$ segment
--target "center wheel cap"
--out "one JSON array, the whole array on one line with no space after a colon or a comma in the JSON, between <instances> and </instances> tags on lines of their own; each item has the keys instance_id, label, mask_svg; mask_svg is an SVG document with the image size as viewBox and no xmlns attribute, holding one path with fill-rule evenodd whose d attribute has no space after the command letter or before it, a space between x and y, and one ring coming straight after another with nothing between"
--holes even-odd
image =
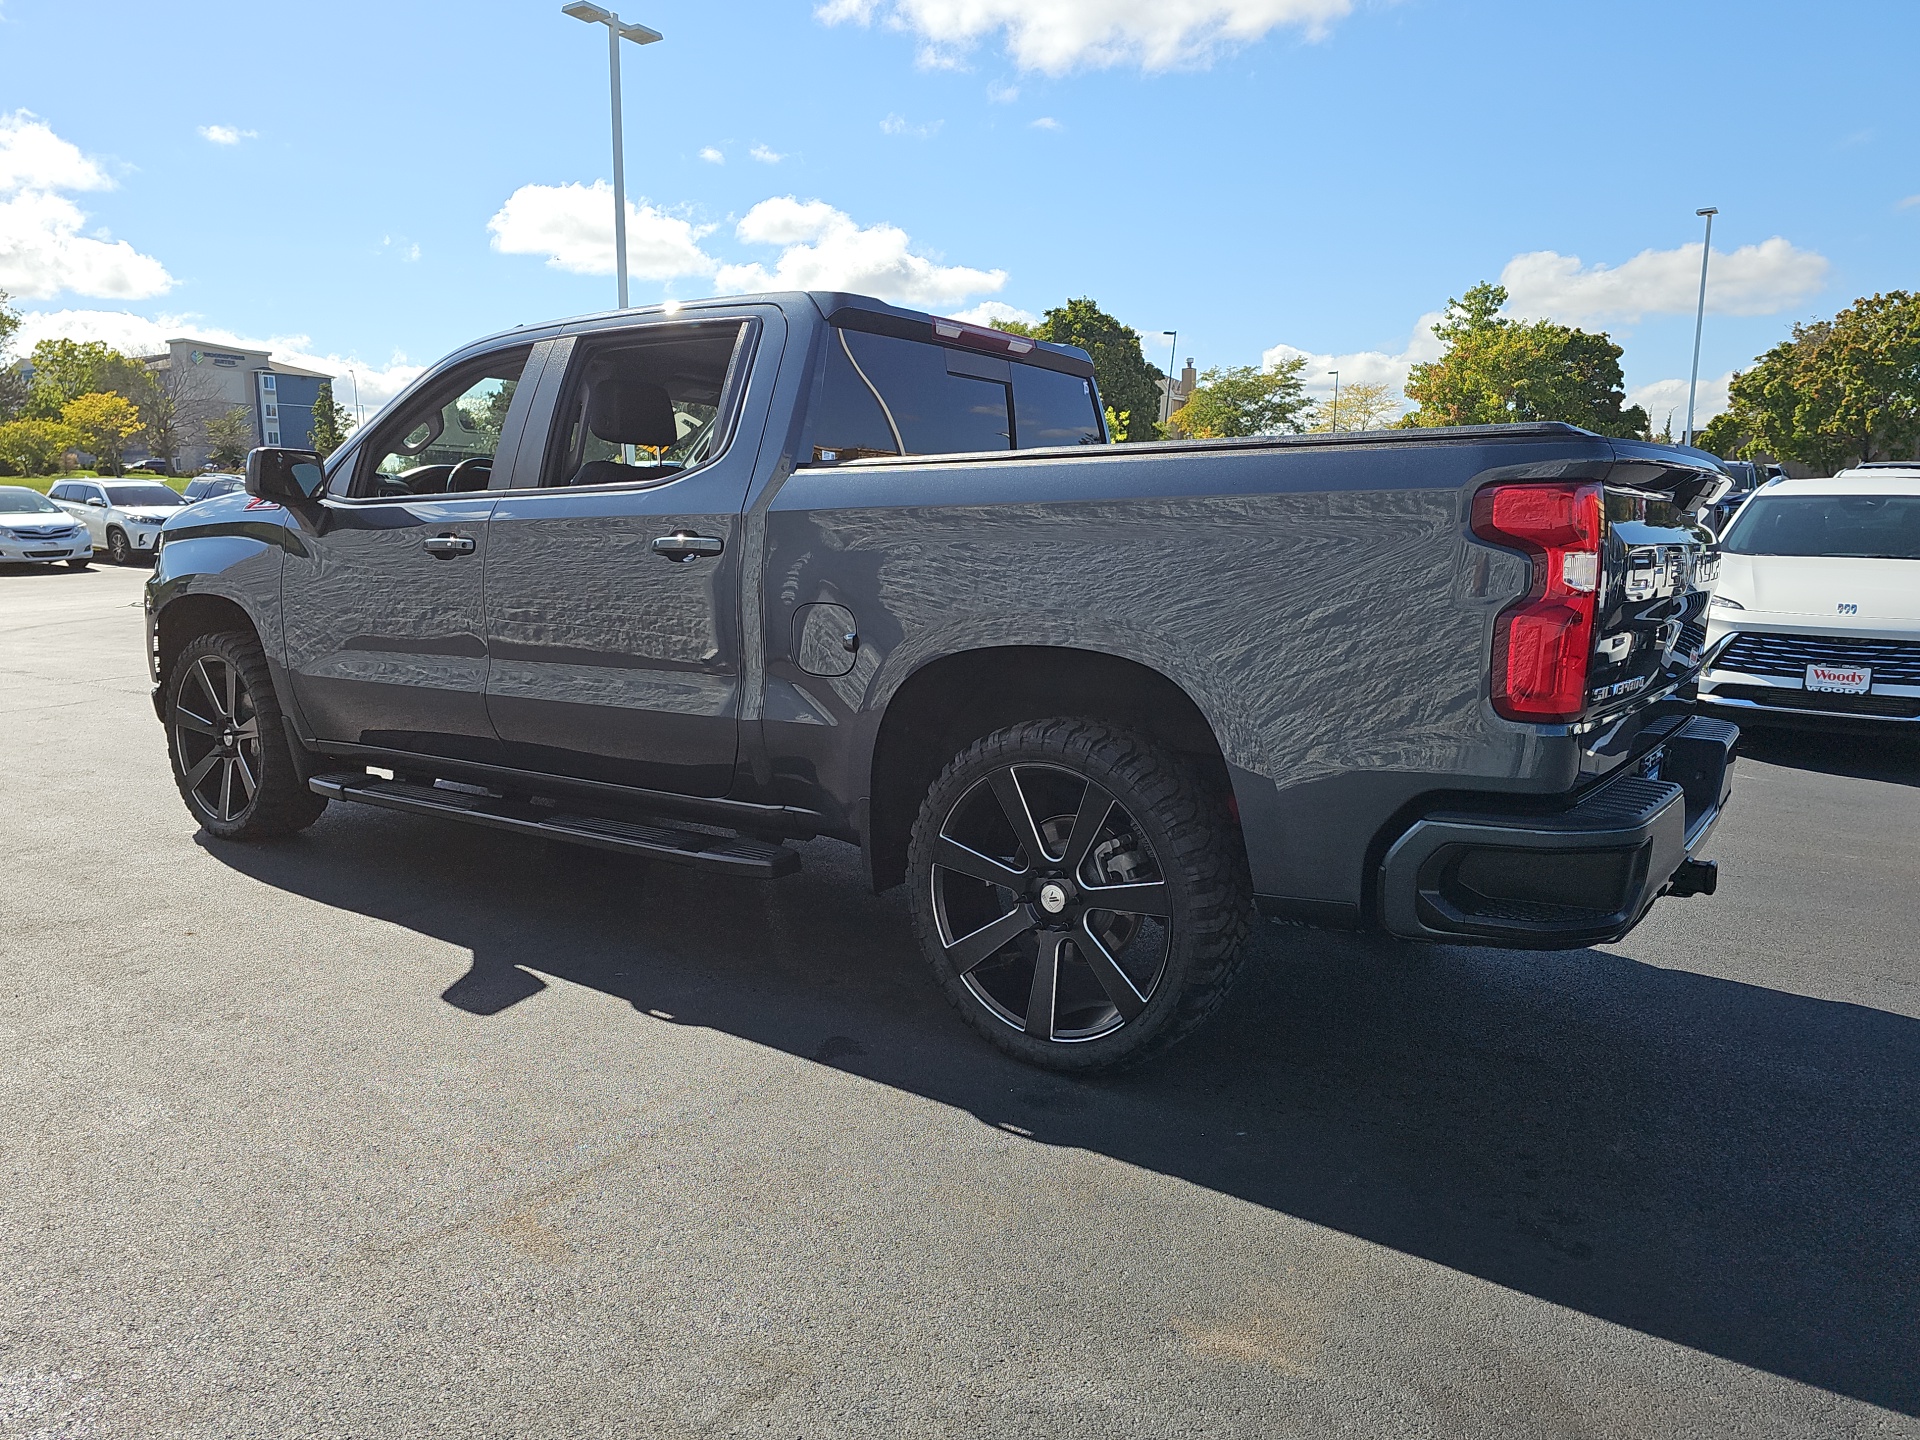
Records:
<instances>
[{"instance_id":1,"label":"center wheel cap","mask_svg":"<svg viewBox=\"0 0 1920 1440\"><path fill-rule=\"evenodd\" d=\"M1043 910L1052 915L1059 915L1064 911L1068 903L1068 893L1061 884L1051 882L1042 886L1039 892L1039 902Z\"/></svg>"}]
</instances>

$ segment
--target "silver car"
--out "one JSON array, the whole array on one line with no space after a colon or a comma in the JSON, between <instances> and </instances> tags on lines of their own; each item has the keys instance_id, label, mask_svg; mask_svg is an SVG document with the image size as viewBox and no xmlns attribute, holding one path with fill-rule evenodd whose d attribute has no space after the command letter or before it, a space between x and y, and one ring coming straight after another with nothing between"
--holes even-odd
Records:
<instances>
[{"instance_id":1,"label":"silver car","mask_svg":"<svg viewBox=\"0 0 1920 1440\"><path fill-rule=\"evenodd\" d=\"M48 564L64 562L74 568L84 569L91 562L92 544L86 528L36 490L17 486L0 486L0 563L27 563Z\"/></svg>"},{"instance_id":2,"label":"silver car","mask_svg":"<svg viewBox=\"0 0 1920 1440\"><path fill-rule=\"evenodd\" d=\"M150 558L156 549L159 530L166 519L187 503L177 491L157 481L97 479L56 482L49 492L49 499L85 525L95 548L104 550L115 564L129 564L137 558Z\"/></svg>"}]
</instances>

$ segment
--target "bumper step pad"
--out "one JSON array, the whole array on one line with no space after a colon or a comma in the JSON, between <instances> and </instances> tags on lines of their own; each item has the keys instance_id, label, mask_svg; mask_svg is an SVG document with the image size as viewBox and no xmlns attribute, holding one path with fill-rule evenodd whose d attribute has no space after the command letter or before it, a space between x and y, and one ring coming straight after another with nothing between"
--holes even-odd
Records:
<instances>
[{"instance_id":1,"label":"bumper step pad","mask_svg":"<svg viewBox=\"0 0 1920 1440\"><path fill-rule=\"evenodd\" d=\"M386 780L360 771L313 777L309 788L327 798L471 822L528 835L611 850L718 873L760 879L777 878L800 870L799 853L783 844L653 821L617 819L544 810L502 797L399 780Z\"/></svg>"}]
</instances>

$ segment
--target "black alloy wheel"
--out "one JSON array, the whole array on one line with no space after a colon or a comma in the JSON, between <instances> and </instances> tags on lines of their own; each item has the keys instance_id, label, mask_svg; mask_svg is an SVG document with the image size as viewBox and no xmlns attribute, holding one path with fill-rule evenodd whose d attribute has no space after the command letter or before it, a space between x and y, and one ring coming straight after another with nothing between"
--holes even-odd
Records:
<instances>
[{"instance_id":1,"label":"black alloy wheel","mask_svg":"<svg viewBox=\"0 0 1920 1440\"><path fill-rule=\"evenodd\" d=\"M283 726L282 715L258 639L242 631L203 635L191 641L173 662L166 677L165 708L170 757L181 794L201 827L221 839L247 840L289 834L311 825L328 803L307 787Z\"/></svg>"},{"instance_id":2,"label":"black alloy wheel","mask_svg":"<svg viewBox=\"0 0 1920 1440\"><path fill-rule=\"evenodd\" d=\"M261 741L258 707L238 668L225 657L206 653L193 661L174 700L172 722L181 786L191 805L207 819L229 825L238 821L260 789Z\"/></svg>"},{"instance_id":3,"label":"black alloy wheel","mask_svg":"<svg viewBox=\"0 0 1920 1440\"><path fill-rule=\"evenodd\" d=\"M1085 1071L1131 1062L1182 1037L1216 1008L1238 968L1251 903L1239 838L1223 808L1187 763L1138 736L1080 720L1035 722L990 736L956 759L930 793L915 835L912 859L913 896L922 943L949 996L974 1026L1018 1058L1053 1069Z\"/></svg>"},{"instance_id":4,"label":"black alloy wheel","mask_svg":"<svg viewBox=\"0 0 1920 1440\"><path fill-rule=\"evenodd\" d=\"M124 566L132 563L134 553L125 533L116 527L107 530L107 547L110 560L116 565Z\"/></svg>"}]
</instances>

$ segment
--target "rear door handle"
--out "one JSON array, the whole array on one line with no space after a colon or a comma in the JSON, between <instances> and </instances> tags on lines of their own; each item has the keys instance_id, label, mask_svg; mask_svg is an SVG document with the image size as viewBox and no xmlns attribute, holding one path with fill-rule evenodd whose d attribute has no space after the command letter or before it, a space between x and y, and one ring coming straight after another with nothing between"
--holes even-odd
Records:
<instances>
[{"instance_id":1,"label":"rear door handle","mask_svg":"<svg viewBox=\"0 0 1920 1440\"><path fill-rule=\"evenodd\" d=\"M650 543L653 552L671 560L684 563L695 558L719 556L724 550L724 541L717 537L704 536L690 531L683 530L656 538Z\"/></svg>"},{"instance_id":2,"label":"rear door handle","mask_svg":"<svg viewBox=\"0 0 1920 1440\"><path fill-rule=\"evenodd\" d=\"M476 543L472 538L453 534L430 537L423 541L423 549L436 559L448 559L455 556L473 554L476 548Z\"/></svg>"}]
</instances>

